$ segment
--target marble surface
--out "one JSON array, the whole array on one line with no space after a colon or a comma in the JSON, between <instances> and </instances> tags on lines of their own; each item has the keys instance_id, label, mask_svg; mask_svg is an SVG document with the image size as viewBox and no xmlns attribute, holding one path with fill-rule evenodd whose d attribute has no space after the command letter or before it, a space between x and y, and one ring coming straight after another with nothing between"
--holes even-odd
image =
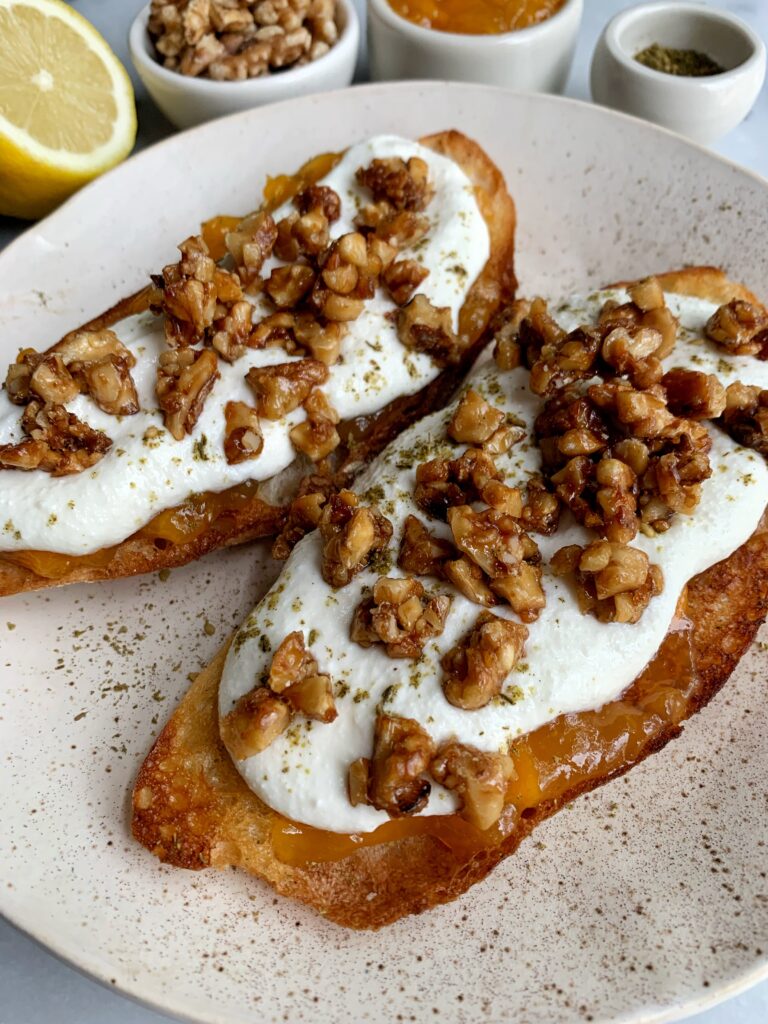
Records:
<instances>
[{"instance_id":1,"label":"marble surface","mask_svg":"<svg viewBox=\"0 0 768 1024\"><path fill-rule=\"evenodd\" d=\"M102 987L68 967L0 919L0 1024L88 1024L160 1024L171 1019L146 1009ZM764 88L754 110L743 124L713 148L718 152L768 178L768 87ZM592 50L606 19L627 5L626 0L587 0L576 60L566 94L583 99L588 99L588 68ZM80 0L72 4L99 28L129 68L126 43L127 30L139 6L139 0ZM764 1024L768 1019L768 980L745 993L707 1011L688 1018L689 1024ZM135 80L140 128L138 147L144 147L166 136L172 129ZM750 22L763 38L768 38L768 4L763 0L729 0L720 4ZM10 218L0 218L0 247L13 239L25 225ZM365 78L365 57L361 56L357 78ZM362 11L364 0L356 0L357 5Z\"/></svg>"}]
</instances>

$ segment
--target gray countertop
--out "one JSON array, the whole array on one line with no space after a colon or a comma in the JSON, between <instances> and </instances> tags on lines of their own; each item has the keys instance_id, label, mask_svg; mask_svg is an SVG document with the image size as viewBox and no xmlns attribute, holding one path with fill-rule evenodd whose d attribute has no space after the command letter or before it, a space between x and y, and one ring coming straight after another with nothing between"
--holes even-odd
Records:
<instances>
[{"instance_id":1,"label":"gray countertop","mask_svg":"<svg viewBox=\"0 0 768 1024\"><path fill-rule=\"evenodd\" d=\"M146 1009L94 983L62 963L0 919L0 1024L123 1024L157 1024L170 1019ZM768 178L768 87L764 88L757 105L744 123L714 148L718 152ZM130 70L126 41L129 26L143 0L77 0L72 5L97 26ZM609 17L628 4L629 0L585 0L585 12L576 59L566 94L580 98L589 99L587 80L590 57L599 32ZM765 1024L768 1019L768 980L739 996L689 1019L689 1024ZM134 74L139 120L138 148L143 148L173 132L173 128L153 105ZM722 0L721 5L749 21L763 38L768 38L768 3L764 0ZM22 222L0 216L0 247L16 236L26 225ZM364 56L359 67L360 77L365 77ZM365 6L363 0L354 0L360 10Z\"/></svg>"}]
</instances>

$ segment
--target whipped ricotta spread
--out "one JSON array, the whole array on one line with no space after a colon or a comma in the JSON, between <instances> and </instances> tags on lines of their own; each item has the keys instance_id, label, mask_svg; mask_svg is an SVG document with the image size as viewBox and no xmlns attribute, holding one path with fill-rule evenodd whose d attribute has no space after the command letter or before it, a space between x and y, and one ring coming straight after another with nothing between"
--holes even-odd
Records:
<instances>
[{"instance_id":1,"label":"whipped ricotta spread","mask_svg":"<svg viewBox=\"0 0 768 1024\"><path fill-rule=\"evenodd\" d=\"M230 466L224 455L224 406L229 400L253 404L253 395L244 379L248 369L299 359L278 348L250 350L232 365L219 360L220 377L209 395L193 432L177 442L165 429L155 398L156 364L165 346L162 320L147 312L118 322L112 329L137 359L132 371L141 408L136 415L118 418L102 412L89 396L80 395L66 405L69 411L112 438L112 447L92 469L57 479L41 471L7 471L0 473L0 551L35 549L79 556L121 542L160 513L198 492L218 492L248 480L266 481L290 465L296 456L288 431L307 414L300 408L277 422L263 421L264 446L259 458ZM370 197L356 182L355 171L375 158L420 156L427 164L435 193L425 212L431 229L413 248L400 251L420 263L430 272L418 289L437 307L450 307L456 327L460 310L471 287L489 257L490 245L488 230L477 203L471 182L456 163L411 140L379 135L350 148L323 181L341 196L341 217L330 227L333 239L354 229L353 218ZM343 420L375 413L400 396L414 394L441 372L429 356L404 349L387 314L397 307L383 290L379 288L358 319L349 324L339 360L322 389ZM4 390L0 395L0 444L22 441L19 407L10 402ZM261 296L251 299L257 309L253 322L273 311ZM294 209L288 202L272 214L277 221ZM266 277L279 262L272 258L262 270ZM160 428L160 435L147 437L148 428Z\"/></svg>"},{"instance_id":2,"label":"whipped ricotta spread","mask_svg":"<svg viewBox=\"0 0 768 1024\"><path fill-rule=\"evenodd\" d=\"M269 668L273 651L290 631L300 629L320 668L336 683L337 720L325 725L299 717L262 753L235 763L249 787L273 809L296 821L339 833L367 833L389 819L386 813L365 805L352 806L346 793L349 763L372 754L376 708L418 721L438 745L450 739L490 752L505 748L509 740L536 729L564 713L593 709L619 697L656 653L669 629L682 588L692 577L734 552L753 533L768 502L768 470L762 458L712 427L711 477L703 483L700 502L692 516L676 515L668 532L650 538L640 533L632 542L664 570L664 590L650 602L639 624L606 624L580 612L569 585L552 575L547 564L553 553L565 544L587 544L596 537L564 513L559 530L551 537L535 535L543 560L546 607L529 629L524 658L504 683L505 700L469 712L450 705L442 693L440 659L473 625L481 609L442 580L438 589L454 596L443 634L428 643L419 661L389 658L381 645L363 648L348 638L352 616L365 588L373 586L377 574L367 569L336 591L320 577L321 541L317 533L307 535L296 547L277 582L241 627L228 654L220 687L219 712L223 717ZM393 521L395 553L407 514L416 514L435 535L450 537L448 525L425 517L413 500L416 467L428 458L455 457L465 448L447 440L446 428L457 403L406 430L355 482L355 492ZM753 358L725 356L703 337L704 324L717 307L701 300L668 294L667 305L680 320L677 345L664 367L684 366L714 373L726 384L736 380L768 387L768 365ZM485 352L466 381L489 401L526 422L529 438L542 401L529 390L527 369L501 374ZM508 485L524 486L531 474L541 470L538 446L527 440L494 459ZM627 302L625 291L612 290L550 308L565 330L596 320L600 306L608 297ZM423 814L447 814L458 808L454 794L435 784ZM512 609L500 604L493 614L513 619ZM395 565L386 575L405 575Z\"/></svg>"}]
</instances>

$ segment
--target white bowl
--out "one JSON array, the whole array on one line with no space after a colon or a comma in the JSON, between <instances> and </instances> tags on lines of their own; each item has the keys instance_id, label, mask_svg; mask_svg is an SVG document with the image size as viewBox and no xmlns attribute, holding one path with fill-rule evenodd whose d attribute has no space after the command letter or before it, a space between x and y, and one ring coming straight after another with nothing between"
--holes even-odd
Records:
<instances>
[{"instance_id":1,"label":"white bowl","mask_svg":"<svg viewBox=\"0 0 768 1024\"><path fill-rule=\"evenodd\" d=\"M337 11L338 40L325 55L303 66L271 73L262 77L233 82L223 82L200 77L191 77L165 68L157 61L153 44L148 32L149 5L142 9L132 24L129 34L129 47L134 67L153 100L171 122L180 128L187 128L218 117L305 94L321 92L348 86L352 81L358 54L360 33L359 20L352 0L338 0Z\"/></svg>"},{"instance_id":2,"label":"white bowl","mask_svg":"<svg viewBox=\"0 0 768 1024\"><path fill-rule=\"evenodd\" d=\"M582 14L583 0L566 0L560 10L544 21L530 27L506 33L479 35L444 32L416 25L396 13L385 0L368 0L368 43L372 80L411 79L439 79L478 82L521 90L559 93L564 90L572 62Z\"/></svg>"},{"instance_id":3,"label":"white bowl","mask_svg":"<svg viewBox=\"0 0 768 1024\"><path fill-rule=\"evenodd\" d=\"M713 142L737 126L752 108L764 81L766 68L766 47L758 35L741 20L728 12L688 3L653 2L639 5L621 12L609 22L596 46L591 67L591 92L596 102L655 122L705 144ZM698 77L676 76L651 69L634 60L634 54L654 43L673 48L694 49L705 53L726 69L722 74Z\"/></svg>"}]
</instances>

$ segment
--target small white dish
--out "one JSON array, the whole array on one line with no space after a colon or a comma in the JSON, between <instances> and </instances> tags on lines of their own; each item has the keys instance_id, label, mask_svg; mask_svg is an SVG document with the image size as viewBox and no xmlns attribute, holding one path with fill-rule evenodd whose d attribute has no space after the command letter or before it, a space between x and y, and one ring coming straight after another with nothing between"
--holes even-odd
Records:
<instances>
[{"instance_id":1,"label":"small white dish","mask_svg":"<svg viewBox=\"0 0 768 1024\"><path fill-rule=\"evenodd\" d=\"M439 31L414 24L395 12L386 0L368 0L368 46L372 80L413 79L438 79L476 82L507 87L522 91L560 93L564 91L572 62L583 9L583 0L567 0L555 14L536 25L506 33L475 35Z\"/></svg>"},{"instance_id":2,"label":"small white dish","mask_svg":"<svg viewBox=\"0 0 768 1024\"><path fill-rule=\"evenodd\" d=\"M591 92L596 102L652 121L704 144L712 143L736 127L750 111L762 87L766 70L766 48L762 40L747 24L728 12L689 3L671 3L664 1L638 5L619 13L608 23L597 44L591 66ZM691 49L705 53L725 69L723 73L701 77L677 76L648 68L634 59L637 53L653 43L672 48Z\"/></svg>"},{"instance_id":3,"label":"small white dish","mask_svg":"<svg viewBox=\"0 0 768 1024\"><path fill-rule=\"evenodd\" d=\"M129 48L134 67L153 100L171 122L180 128L188 128L215 118L310 93L316 93L346 87L352 82L358 54L360 33L359 19L352 0L338 0L336 18L340 37L325 55L305 65L275 72L261 77L232 82L217 81L202 77L192 77L164 68L157 60L147 26L150 9L148 5L139 12L129 31Z\"/></svg>"}]
</instances>

